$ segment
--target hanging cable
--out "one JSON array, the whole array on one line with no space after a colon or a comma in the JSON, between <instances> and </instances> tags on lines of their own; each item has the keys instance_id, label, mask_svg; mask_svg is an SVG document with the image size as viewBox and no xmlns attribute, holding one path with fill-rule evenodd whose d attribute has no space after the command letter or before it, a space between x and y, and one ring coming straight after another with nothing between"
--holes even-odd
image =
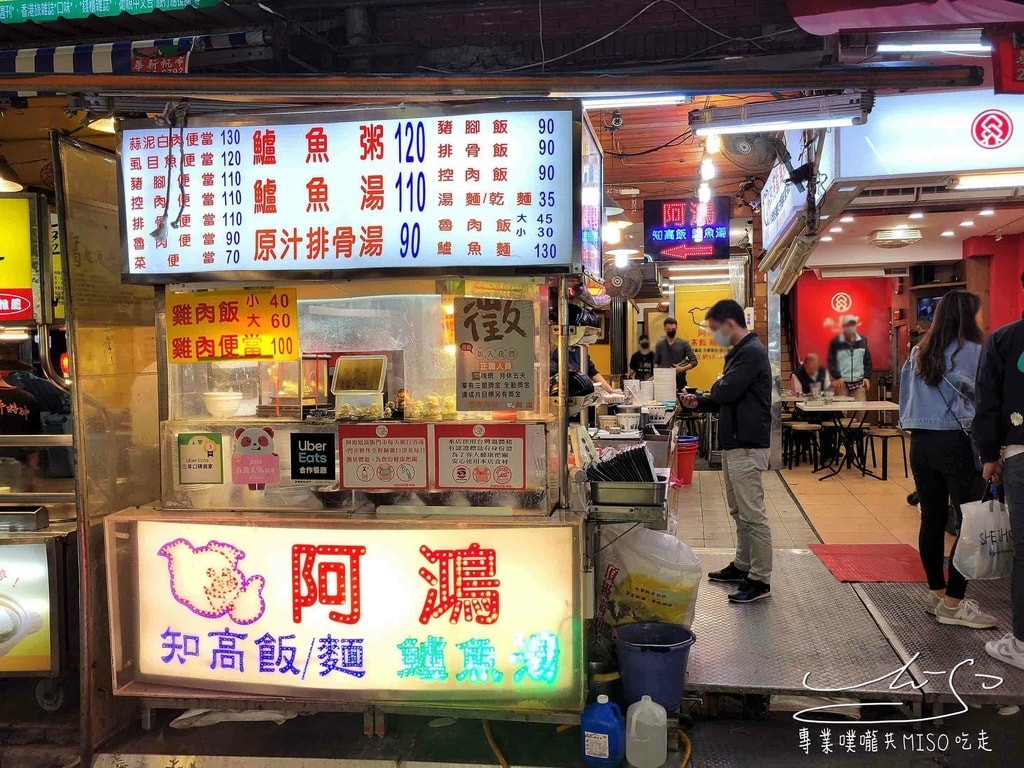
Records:
<instances>
[{"instance_id":1,"label":"hanging cable","mask_svg":"<svg viewBox=\"0 0 1024 768\"><path fill-rule=\"evenodd\" d=\"M493 754L501 768L510 768L510 766L496 742L493 736L488 720L482 720L484 733Z\"/></svg>"}]
</instances>

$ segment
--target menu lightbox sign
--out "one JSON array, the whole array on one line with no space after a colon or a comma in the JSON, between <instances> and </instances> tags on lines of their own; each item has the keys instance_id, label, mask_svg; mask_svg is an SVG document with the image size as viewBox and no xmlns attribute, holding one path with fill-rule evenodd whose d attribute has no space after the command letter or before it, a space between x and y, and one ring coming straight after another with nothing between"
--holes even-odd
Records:
<instances>
[{"instance_id":1,"label":"menu lightbox sign","mask_svg":"<svg viewBox=\"0 0 1024 768\"><path fill-rule=\"evenodd\" d=\"M729 258L731 201L728 196L713 197L706 204L695 198L668 200L644 200L644 250L657 261L686 261Z\"/></svg>"},{"instance_id":2,"label":"menu lightbox sign","mask_svg":"<svg viewBox=\"0 0 1024 768\"><path fill-rule=\"evenodd\" d=\"M299 123L278 115L259 125L204 125L171 131L156 128L123 131L119 140L126 280L138 282L179 282L241 273L336 272L406 268L513 268L524 271L569 271L580 249L578 202L574 193L580 159L574 145L573 104L532 109L516 108L491 111L448 110L443 114L421 110L370 111L353 120L352 113L304 115Z\"/></svg>"}]
</instances>

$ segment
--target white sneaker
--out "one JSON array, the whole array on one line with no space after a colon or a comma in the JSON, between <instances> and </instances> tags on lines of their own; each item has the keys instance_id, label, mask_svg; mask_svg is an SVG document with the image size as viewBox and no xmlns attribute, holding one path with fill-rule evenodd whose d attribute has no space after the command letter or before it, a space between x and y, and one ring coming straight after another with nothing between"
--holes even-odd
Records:
<instances>
[{"instance_id":1,"label":"white sneaker","mask_svg":"<svg viewBox=\"0 0 1024 768\"><path fill-rule=\"evenodd\" d=\"M963 599L956 608L949 608L944 601L940 601L936 610L938 621L943 624L963 626L976 629L985 629L996 627L998 622L995 617L982 612L977 602L973 600Z\"/></svg>"},{"instance_id":2,"label":"white sneaker","mask_svg":"<svg viewBox=\"0 0 1024 768\"><path fill-rule=\"evenodd\" d=\"M937 616L937 609L942 600L940 597L933 592L929 590L926 595L924 608L925 612L933 616Z\"/></svg>"},{"instance_id":3,"label":"white sneaker","mask_svg":"<svg viewBox=\"0 0 1024 768\"><path fill-rule=\"evenodd\" d=\"M1017 640L1011 632L997 640L988 641L985 646L986 651L989 655L997 660L1024 670L1024 644Z\"/></svg>"}]
</instances>

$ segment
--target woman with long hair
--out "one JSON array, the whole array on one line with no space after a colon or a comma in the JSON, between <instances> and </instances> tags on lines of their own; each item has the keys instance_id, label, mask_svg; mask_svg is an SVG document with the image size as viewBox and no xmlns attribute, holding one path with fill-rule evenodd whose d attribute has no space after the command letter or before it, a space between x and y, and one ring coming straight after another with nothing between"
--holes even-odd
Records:
<instances>
[{"instance_id":1,"label":"woman with long hair","mask_svg":"<svg viewBox=\"0 0 1024 768\"><path fill-rule=\"evenodd\" d=\"M983 337L978 318L982 303L978 296L963 290L954 290L944 295L937 307L932 325L910 355L901 372L900 395L900 424L912 434L911 465L921 508L919 551L930 591L926 597L925 610L936 617L940 623L982 629L996 626L996 619L982 611L976 602L965 598L967 581L952 564L956 543L951 550L948 581L944 572L945 536L950 502L957 510L961 504L980 499L984 489L969 435L974 415L975 382Z\"/></svg>"}]
</instances>

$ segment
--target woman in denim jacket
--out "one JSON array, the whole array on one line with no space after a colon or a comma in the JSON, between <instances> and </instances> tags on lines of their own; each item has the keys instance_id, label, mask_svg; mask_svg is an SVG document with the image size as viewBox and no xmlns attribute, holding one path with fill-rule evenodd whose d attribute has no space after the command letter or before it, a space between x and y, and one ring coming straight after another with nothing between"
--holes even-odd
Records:
<instances>
[{"instance_id":1,"label":"woman in denim jacket","mask_svg":"<svg viewBox=\"0 0 1024 768\"><path fill-rule=\"evenodd\" d=\"M950 501L955 507L981 498L983 487L968 434L974 417L975 380L979 362L983 335L978 319L981 303L978 295L957 289L944 295L936 310L934 322L918 346L913 349L901 372L900 387L900 426L912 434L911 464L921 509L919 551L930 589L924 610L937 617L939 623L982 629L997 626L996 618L983 613L975 601L965 599L967 581L952 564L956 543L951 551L948 584L944 574L945 529Z\"/></svg>"}]
</instances>

